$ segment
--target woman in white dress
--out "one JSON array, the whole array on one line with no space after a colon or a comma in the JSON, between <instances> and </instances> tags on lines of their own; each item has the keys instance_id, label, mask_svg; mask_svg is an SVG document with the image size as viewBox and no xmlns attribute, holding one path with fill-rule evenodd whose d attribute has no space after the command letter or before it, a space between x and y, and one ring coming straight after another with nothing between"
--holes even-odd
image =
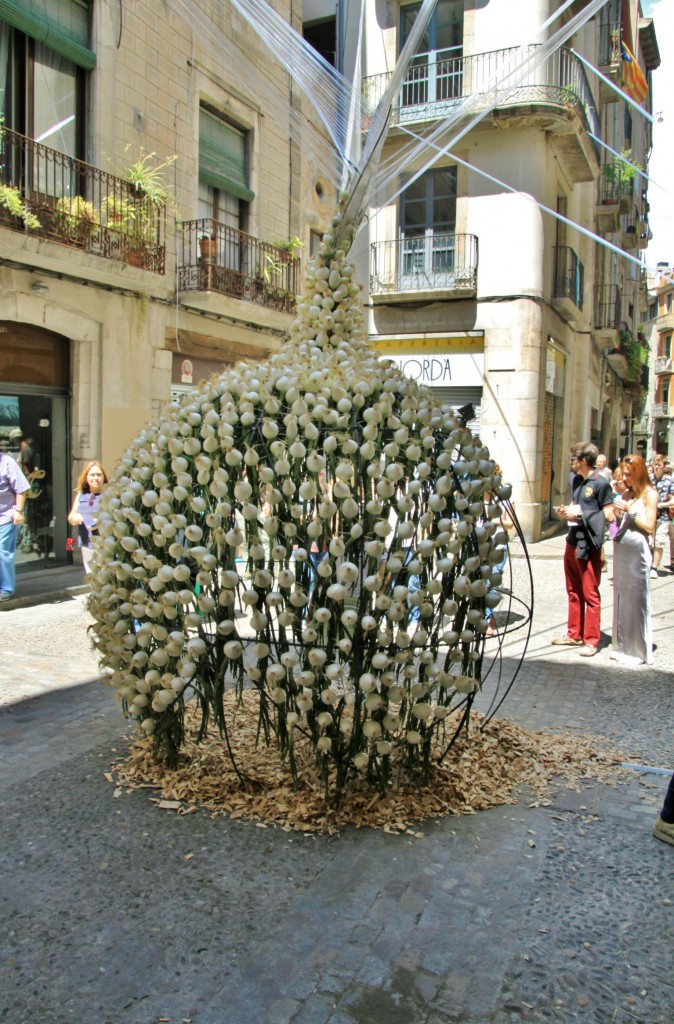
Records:
<instances>
[{"instance_id":1,"label":"woman in white dress","mask_svg":"<svg viewBox=\"0 0 674 1024\"><path fill-rule=\"evenodd\" d=\"M656 523L658 499L657 492L651 485L643 459L636 454L622 459L624 492L614 499L614 507L618 528L614 541L613 571L614 599L612 649L608 656L620 664L632 666L652 663L652 636L650 610L650 572L652 561L651 543Z\"/></svg>"}]
</instances>

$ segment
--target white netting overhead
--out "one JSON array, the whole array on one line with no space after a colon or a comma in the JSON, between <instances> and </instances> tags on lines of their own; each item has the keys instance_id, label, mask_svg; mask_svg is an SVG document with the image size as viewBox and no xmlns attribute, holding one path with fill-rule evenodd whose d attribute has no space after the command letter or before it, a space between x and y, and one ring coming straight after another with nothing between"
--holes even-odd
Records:
<instances>
[{"instance_id":1,"label":"white netting overhead","mask_svg":"<svg viewBox=\"0 0 674 1024\"><path fill-rule=\"evenodd\" d=\"M469 94L453 98L444 117L407 126L407 140L402 139L383 157L383 147L393 110L398 102L408 67L436 0L424 0L408 40L389 77L387 89L375 107L362 95L359 71L363 32L356 33L359 51L353 56L354 79L350 82L324 59L266 0L231 0L221 15L232 24L217 24L198 4L180 0L167 0L168 6L224 54L232 47L232 33L240 37L252 32L263 47L246 50L249 61L237 61L241 90L253 97L268 118L287 125L289 139L299 147L316 174L349 196L341 223L358 229L369 206L379 209L392 203L403 190L444 156L452 155L460 140L499 105L527 87L540 84L542 75L555 75L555 56L604 5L605 0L591 0L574 13L574 0L564 0L542 25L524 30L521 45L505 49L479 82L472 82ZM279 89L279 68L287 75L288 90ZM605 238L590 232L591 237L600 245L611 248ZM357 19L362 28L362 1Z\"/></svg>"}]
</instances>

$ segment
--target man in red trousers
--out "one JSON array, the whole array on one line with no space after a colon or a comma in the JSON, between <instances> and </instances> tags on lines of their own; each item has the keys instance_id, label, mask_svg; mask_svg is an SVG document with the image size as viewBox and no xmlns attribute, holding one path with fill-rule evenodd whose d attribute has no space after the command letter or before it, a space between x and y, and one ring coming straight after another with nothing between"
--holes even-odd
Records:
<instances>
[{"instance_id":1,"label":"man in red trousers","mask_svg":"<svg viewBox=\"0 0 674 1024\"><path fill-rule=\"evenodd\" d=\"M557 514L568 523L568 530L564 559L565 580L568 598L568 627L565 635L552 641L555 645L578 647L581 657L592 657L597 653L600 639L600 617L601 609L599 587L601 576L601 552L607 523L614 519L612 487L596 467L599 450L590 442L572 446L577 458L575 465L576 475L573 482L571 504L557 507Z\"/></svg>"}]
</instances>

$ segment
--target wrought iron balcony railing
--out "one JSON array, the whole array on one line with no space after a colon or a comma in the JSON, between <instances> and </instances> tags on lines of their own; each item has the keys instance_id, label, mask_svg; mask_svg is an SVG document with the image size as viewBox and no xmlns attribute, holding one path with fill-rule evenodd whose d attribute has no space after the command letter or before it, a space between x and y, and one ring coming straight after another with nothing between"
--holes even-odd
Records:
<instances>
[{"instance_id":1,"label":"wrought iron balcony railing","mask_svg":"<svg viewBox=\"0 0 674 1024\"><path fill-rule=\"evenodd\" d=\"M595 290L594 315L594 326L596 330L617 331L619 327L621 316L621 297L618 285L600 285Z\"/></svg>"},{"instance_id":2,"label":"wrought iron balcony railing","mask_svg":"<svg viewBox=\"0 0 674 1024\"><path fill-rule=\"evenodd\" d=\"M0 224L18 231L24 231L108 259L131 264L162 274L165 269L166 209L155 207L127 181L34 141L7 128L0 127L0 183L17 190L28 211L36 216L40 225L27 229L20 217L13 216L6 206L0 204Z\"/></svg>"},{"instance_id":3,"label":"wrought iron balcony railing","mask_svg":"<svg viewBox=\"0 0 674 1024\"><path fill-rule=\"evenodd\" d=\"M419 54L414 58L392 112L392 124L430 119L443 116L462 99L481 94L491 103L496 88L498 106L526 103L545 103L574 108L583 120L586 130L599 137L601 133L601 124L588 78L580 61L567 49L561 48L513 85L499 86L498 81L514 67L520 48L512 47L478 54L432 60L432 54ZM364 78L362 87L365 98L375 105L384 93L390 79L390 72Z\"/></svg>"},{"instance_id":4,"label":"wrought iron balcony railing","mask_svg":"<svg viewBox=\"0 0 674 1024\"><path fill-rule=\"evenodd\" d=\"M657 356L654 363L654 369L656 374L671 373L672 371L672 361L670 357L666 356Z\"/></svg>"},{"instance_id":5,"label":"wrought iron balcony railing","mask_svg":"<svg viewBox=\"0 0 674 1024\"><path fill-rule=\"evenodd\" d=\"M554 258L553 299L569 299L579 310L583 310L584 290L584 266L573 249L567 246L555 246L554 251Z\"/></svg>"},{"instance_id":6,"label":"wrought iron balcony railing","mask_svg":"<svg viewBox=\"0 0 674 1024\"><path fill-rule=\"evenodd\" d=\"M186 291L213 291L287 312L293 312L300 281L300 259L289 252L214 220L202 219L182 223L178 255L179 289Z\"/></svg>"},{"instance_id":7,"label":"wrought iron balcony railing","mask_svg":"<svg viewBox=\"0 0 674 1024\"><path fill-rule=\"evenodd\" d=\"M653 404L652 409L652 414L653 418L665 418L669 416L669 410L668 403L662 402L658 402Z\"/></svg>"},{"instance_id":8,"label":"wrought iron balcony railing","mask_svg":"<svg viewBox=\"0 0 674 1024\"><path fill-rule=\"evenodd\" d=\"M373 295L391 293L438 290L474 291L477 286L478 238L471 234L442 234L429 233L425 235L371 243L371 260L370 291Z\"/></svg>"}]
</instances>

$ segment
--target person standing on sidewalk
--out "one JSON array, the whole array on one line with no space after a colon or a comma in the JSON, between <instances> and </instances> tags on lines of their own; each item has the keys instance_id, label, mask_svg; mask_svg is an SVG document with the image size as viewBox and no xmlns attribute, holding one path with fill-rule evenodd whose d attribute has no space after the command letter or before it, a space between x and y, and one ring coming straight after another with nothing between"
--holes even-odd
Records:
<instances>
[{"instance_id":1,"label":"person standing on sidewalk","mask_svg":"<svg viewBox=\"0 0 674 1024\"><path fill-rule=\"evenodd\" d=\"M650 484L644 460L638 455L625 456L621 464L625 490L621 496L614 499L614 512L620 523L614 538L614 598L611 658L620 664L633 667L637 665L652 663L652 633L650 599L651 542L655 531L658 499L657 491Z\"/></svg>"},{"instance_id":2,"label":"person standing on sidewalk","mask_svg":"<svg viewBox=\"0 0 674 1024\"><path fill-rule=\"evenodd\" d=\"M108 482L108 476L100 463L94 460L86 465L78 477L75 499L71 510L68 516L68 522L78 529L78 542L81 549L82 558L85 575L89 574L91 561L93 557L92 535L97 534L97 522L99 507L103 489Z\"/></svg>"},{"instance_id":3,"label":"person standing on sidewalk","mask_svg":"<svg viewBox=\"0 0 674 1024\"><path fill-rule=\"evenodd\" d=\"M0 452L0 601L6 601L14 594L16 584L15 551L16 546L17 528L23 525L25 496L30 486L22 471L14 459L5 452Z\"/></svg>"},{"instance_id":4,"label":"person standing on sidewalk","mask_svg":"<svg viewBox=\"0 0 674 1024\"><path fill-rule=\"evenodd\" d=\"M565 580L568 599L568 625L566 634L552 641L556 645L578 647L582 657L591 657L597 653L600 639L600 621L601 607L599 589L601 574L601 552L607 523L614 519L612 487L596 468L598 448L589 442L572 448L577 454L571 504L559 506L556 511L568 524L564 561Z\"/></svg>"},{"instance_id":5,"label":"person standing on sidewalk","mask_svg":"<svg viewBox=\"0 0 674 1024\"><path fill-rule=\"evenodd\" d=\"M654 459L651 481L658 494L658 502L657 519L651 576L657 578L665 546L668 543L670 556L670 570L674 571L674 521L670 518L670 514L674 508L674 479L667 471L664 456L656 455Z\"/></svg>"}]
</instances>

